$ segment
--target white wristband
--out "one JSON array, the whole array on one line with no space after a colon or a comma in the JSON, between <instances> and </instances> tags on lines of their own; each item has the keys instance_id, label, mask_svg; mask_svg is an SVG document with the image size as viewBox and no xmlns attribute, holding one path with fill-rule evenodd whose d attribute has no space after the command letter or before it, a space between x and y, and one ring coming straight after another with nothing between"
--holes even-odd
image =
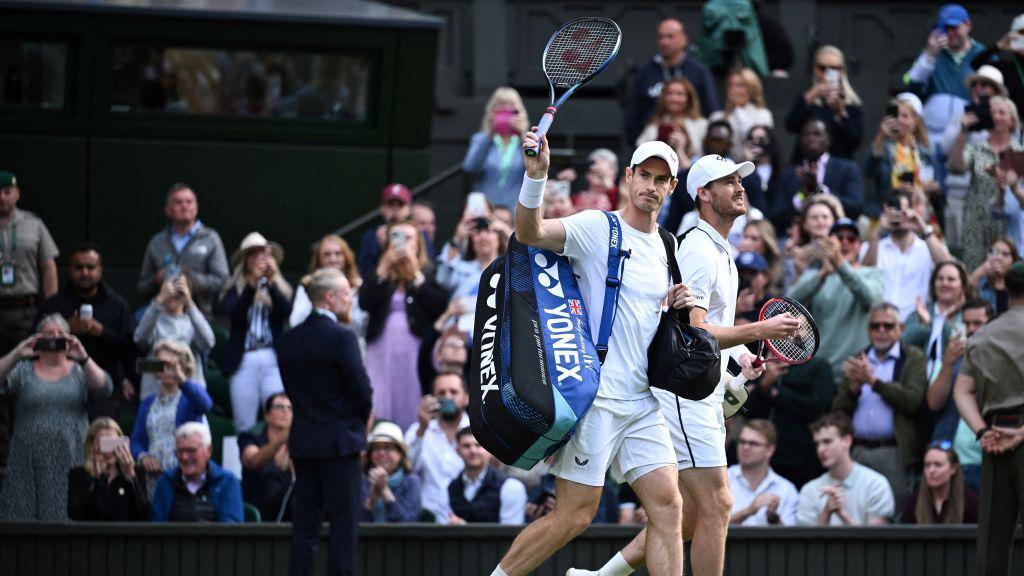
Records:
<instances>
[{"instance_id":1,"label":"white wristband","mask_svg":"<svg viewBox=\"0 0 1024 576\"><path fill-rule=\"evenodd\" d=\"M547 179L546 175L543 179L536 180L531 178L525 173L519 196L519 203L529 209L536 209L541 207L543 203L544 190Z\"/></svg>"}]
</instances>

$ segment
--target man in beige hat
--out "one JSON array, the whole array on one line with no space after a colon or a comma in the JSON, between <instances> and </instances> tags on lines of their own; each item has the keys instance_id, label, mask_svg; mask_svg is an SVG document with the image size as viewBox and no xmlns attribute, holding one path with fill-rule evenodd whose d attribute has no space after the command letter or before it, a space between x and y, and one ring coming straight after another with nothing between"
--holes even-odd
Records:
<instances>
[{"instance_id":1,"label":"man in beige hat","mask_svg":"<svg viewBox=\"0 0 1024 576\"><path fill-rule=\"evenodd\" d=\"M141 295L148 301L156 295L168 274L174 275L183 268L187 268L195 283L194 299L207 317L211 317L213 301L220 293L229 275L226 254L221 238L214 229L206 226L198 219L198 202L196 194L188 184L178 182L172 185L167 193L164 211L168 221L168 226L151 237L144 256L137 288Z\"/></svg>"}]
</instances>

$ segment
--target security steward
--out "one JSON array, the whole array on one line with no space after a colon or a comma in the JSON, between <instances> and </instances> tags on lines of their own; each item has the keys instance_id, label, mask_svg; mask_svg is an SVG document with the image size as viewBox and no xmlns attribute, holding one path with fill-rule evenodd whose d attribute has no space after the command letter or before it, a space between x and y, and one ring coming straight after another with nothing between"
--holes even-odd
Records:
<instances>
[{"instance_id":1,"label":"security steward","mask_svg":"<svg viewBox=\"0 0 1024 576\"><path fill-rule=\"evenodd\" d=\"M1010 570L1012 542L1024 508L1024 415L1024 341L1019 337L1024 329L1024 262L1018 262L1010 268L1005 280L1011 308L973 335L968 342L961 370L955 384L954 397L959 412L981 443L983 452L976 566L975 575L1006 575Z\"/></svg>"}]
</instances>

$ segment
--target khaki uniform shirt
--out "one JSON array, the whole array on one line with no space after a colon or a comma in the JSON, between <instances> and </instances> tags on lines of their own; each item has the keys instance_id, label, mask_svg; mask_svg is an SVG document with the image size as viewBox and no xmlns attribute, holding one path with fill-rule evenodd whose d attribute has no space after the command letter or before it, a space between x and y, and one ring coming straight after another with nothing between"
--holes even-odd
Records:
<instances>
[{"instance_id":1,"label":"khaki uniform shirt","mask_svg":"<svg viewBox=\"0 0 1024 576\"><path fill-rule=\"evenodd\" d=\"M15 209L14 217L8 225L0 227L0 257L5 265L13 260L15 267L15 281L13 285L0 285L0 297L22 296L39 294L41 290L40 264L57 257L59 253L57 246L45 225L34 213ZM16 234L16 241L12 247L12 237Z\"/></svg>"},{"instance_id":2,"label":"khaki uniform shirt","mask_svg":"<svg viewBox=\"0 0 1024 576\"><path fill-rule=\"evenodd\" d=\"M960 373L973 378L982 416L987 418L995 412L1021 409L1024 405L1024 339L1020 338L1024 330L1024 305L1016 305L976 333L968 342Z\"/></svg>"}]
</instances>

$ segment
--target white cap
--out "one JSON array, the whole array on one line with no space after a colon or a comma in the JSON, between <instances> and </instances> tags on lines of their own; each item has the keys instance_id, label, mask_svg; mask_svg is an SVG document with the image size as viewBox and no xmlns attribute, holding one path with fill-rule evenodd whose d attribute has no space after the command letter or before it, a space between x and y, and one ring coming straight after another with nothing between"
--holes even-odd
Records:
<instances>
[{"instance_id":1,"label":"white cap","mask_svg":"<svg viewBox=\"0 0 1024 576\"><path fill-rule=\"evenodd\" d=\"M677 154L670 146L663 142L655 140L643 143L634 151L631 159L630 166L636 166L648 159L652 157L658 157L664 160L668 163L671 173L671 177L675 178L678 172L679 163Z\"/></svg>"},{"instance_id":2,"label":"white cap","mask_svg":"<svg viewBox=\"0 0 1024 576\"><path fill-rule=\"evenodd\" d=\"M896 94L895 101L908 104L918 116L923 116L923 105L920 99L917 95L907 92Z\"/></svg>"},{"instance_id":3,"label":"white cap","mask_svg":"<svg viewBox=\"0 0 1024 576\"><path fill-rule=\"evenodd\" d=\"M709 183L739 171L740 177L745 177L753 173L755 169L754 165L749 161L737 164L731 160L718 155L706 155L697 160L690 168L687 177L686 187L691 199L696 200L698 188L704 187Z\"/></svg>"},{"instance_id":4,"label":"white cap","mask_svg":"<svg viewBox=\"0 0 1024 576\"><path fill-rule=\"evenodd\" d=\"M988 81L994 84L999 95L1007 96L1008 92L1005 86L1003 73L992 65L982 65L973 73L965 77L965 85L970 88L971 83L979 79ZM1024 18L1024 14L1022 16L1018 18Z\"/></svg>"}]
</instances>

